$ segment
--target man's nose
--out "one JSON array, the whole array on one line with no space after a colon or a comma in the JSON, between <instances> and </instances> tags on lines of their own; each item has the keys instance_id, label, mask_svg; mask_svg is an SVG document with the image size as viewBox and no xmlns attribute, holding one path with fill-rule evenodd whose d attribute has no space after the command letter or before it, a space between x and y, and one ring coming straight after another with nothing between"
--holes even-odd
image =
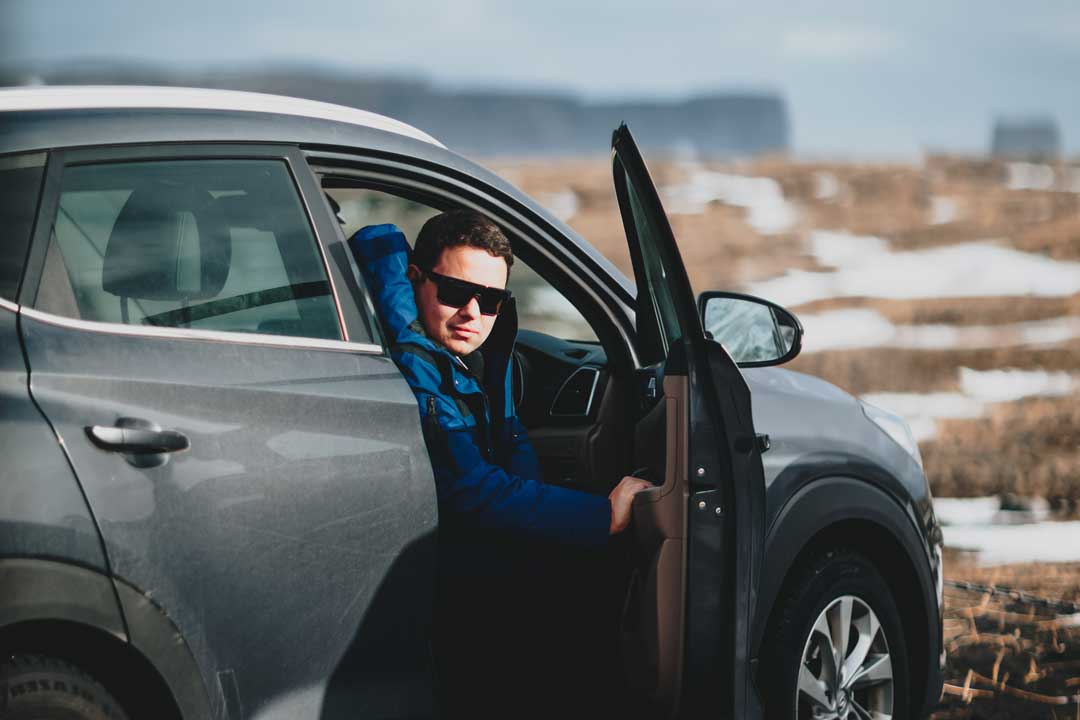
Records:
<instances>
[{"instance_id":1,"label":"man's nose","mask_svg":"<svg viewBox=\"0 0 1080 720\"><path fill-rule=\"evenodd\" d=\"M477 318L481 315L479 305L478 296L473 296L466 305L461 308L461 313L470 318Z\"/></svg>"}]
</instances>

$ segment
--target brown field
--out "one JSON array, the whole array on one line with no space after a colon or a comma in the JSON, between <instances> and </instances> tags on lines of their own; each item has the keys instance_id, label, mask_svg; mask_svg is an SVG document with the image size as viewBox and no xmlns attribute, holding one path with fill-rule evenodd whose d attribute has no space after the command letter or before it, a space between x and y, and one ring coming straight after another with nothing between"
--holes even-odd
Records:
<instances>
[{"instance_id":1,"label":"brown field","mask_svg":"<svg viewBox=\"0 0 1080 720\"><path fill-rule=\"evenodd\" d=\"M948 587L945 596L945 637L949 653L945 672L946 692L938 709L931 717L935 720L980 720L1076 718L1080 711L1080 618L1059 607L1047 607L1027 599ZM1020 588L1036 598L1077 603L1080 599L1080 563L1039 563L982 568L954 554L945 556L950 578L997 588Z\"/></svg>"},{"instance_id":2,"label":"brown field","mask_svg":"<svg viewBox=\"0 0 1080 720\"><path fill-rule=\"evenodd\" d=\"M670 217L695 290L744 288L748 283L778 276L790 269L822 270L804 244L812 230L840 230L883 238L896 250L912 250L977 241L992 241L1059 260L1080 261L1080 195L1066 186L1079 176L1075 167L1055 165L1055 189L1027 190L1009 188L1010 167L997 160L929 156L921 166L796 163L780 157L709 167L732 174L774 178L798 211L798 220L788 232L762 237L747 222L745 209L713 201L700 213ZM950 650L945 680L949 686L935 719L1080 718L1080 617L1005 596L946 589L946 635ZM937 435L920 446L928 476L936 496L1035 495L1047 498L1060 517L1080 517L1080 384L1068 396L1028 398L989 406L983 418L937 421ZM805 353L787 367L819 376L855 394L958 392L960 368L1067 371L1080 383L1080 338L1050 345L928 350L876 348ZM1066 297L998 297L897 300L874 298L829 298L792 308L801 315L848 308L874 309L895 325L989 326L1080 317L1079 293ZM492 162L531 195L573 190L579 205L568 223L632 276L611 184L610 161L598 158L571 162ZM1017 588L1044 598L1080 602L1080 563L1038 563L986 568L950 551L946 565L947 578ZM649 164L660 188L684 181L687 172L681 164L655 160Z\"/></svg>"}]
</instances>

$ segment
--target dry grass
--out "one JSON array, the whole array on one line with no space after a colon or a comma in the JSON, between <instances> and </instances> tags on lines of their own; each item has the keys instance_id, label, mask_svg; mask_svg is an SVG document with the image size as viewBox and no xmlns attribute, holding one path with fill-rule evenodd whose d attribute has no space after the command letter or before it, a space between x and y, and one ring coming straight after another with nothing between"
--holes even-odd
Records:
<instances>
[{"instance_id":1,"label":"dry grass","mask_svg":"<svg viewBox=\"0 0 1080 720\"><path fill-rule=\"evenodd\" d=\"M971 420L943 420L938 422L939 436L921 447L927 474L935 496L979 496L1012 493L1024 496L1042 496L1050 500L1052 506L1070 515L1077 515L1080 496L1080 402L1080 393L1062 397L1028 398L1016 402L993 405L987 417Z\"/></svg>"},{"instance_id":2,"label":"dry grass","mask_svg":"<svg viewBox=\"0 0 1080 720\"><path fill-rule=\"evenodd\" d=\"M820 377L854 394L859 395L872 392L908 392L919 393L957 390L959 386L958 371L963 367L982 371L1005 368L1038 368L1050 371L1075 371L1080 357L1080 341L1075 340L1052 348L1005 347L982 349L940 350L919 350L888 348L866 348L830 351L800 355L784 367Z\"/></svg>"},{"instance_id":3,"label":"dry grass","mask_svg":"<svg viewBox=\"0 0 1080 720\"><path fill-rule=\"evenodd\" d=\"M947 588L945 599L945 636L948 655L945 677L948 691L932 719L937 720L968 718L975 720L998 720L1006 718L1074 718L1080 711L1075 698L1080 692L1080 628L1075 617L1064 615L1058 610L1004 596ZM982 585L1021 588L1032 595L1069 602L1080 600L1080 563L1039 563L982 568L954 554L946 556L947 575L952 579L978 583Z\"/></svg>"},{"instance_id":4,"label":"dry grass","mask_svg":"<svg viewBox=\"0 0 1080 720\"><path fill-rule=\"evenodd\" d=\"M875 310L895 324L994 325L1055 319L1067 315L1080 316L1080 293L1065 297L976 297L899 300L859 297L829 298L815 301L791 308L796 314L815 314L836 309L862 308Z\"/></svg>"}]
</instances>

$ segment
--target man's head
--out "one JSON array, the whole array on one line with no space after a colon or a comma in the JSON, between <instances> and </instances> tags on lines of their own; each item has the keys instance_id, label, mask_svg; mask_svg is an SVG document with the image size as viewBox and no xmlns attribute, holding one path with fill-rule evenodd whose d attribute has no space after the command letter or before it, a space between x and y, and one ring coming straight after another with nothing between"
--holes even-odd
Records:
<instances>
[{"instance_id":1,"label":"man's head","mask_svg":"<svg viewBox=\"0 0 1080 720\"><path fill-rule=\"evenodd\" d=\"M466 355L477 349L488 337L496 319L501 291L505 289L513 259L509 242L498 226L478 211L456 210L442 213L428 220L417 237L408 270L408 276L413 285L420 319L427 335L457 355Z\"/></svg>"}]
</instances>

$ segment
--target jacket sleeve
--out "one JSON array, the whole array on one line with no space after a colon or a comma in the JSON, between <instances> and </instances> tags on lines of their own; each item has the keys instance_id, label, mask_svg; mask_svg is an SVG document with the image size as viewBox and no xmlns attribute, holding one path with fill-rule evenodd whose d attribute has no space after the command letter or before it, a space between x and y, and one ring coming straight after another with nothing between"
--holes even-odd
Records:
<instances>
[{"instance_id":1,"label":"jacket sleeve","mask_svg":"<svg viewBox=\"0 0 1080 720\"><path fill-rule=\"evenodd\" d=\"M480 528L514 531L530 536L570 544L595 547L607 543L610 525L610 504L607 498L546 484L538 480L539 467L532 449L515 451L516 462L510 464L510 471L486 460L477 446L473 429L468 426L452 401L445 396L423 390L438 382L435 378L424 378L424 373L438 373L425 362L412 358L413 362L398 363L419 400L424 435L431 459L441 511L456 515L458 521ZM528 475L518 474L515 469L524 470Z\"/></svg>"},{"instance_id":2,"label":"jacket sleeve","mask_svg":"<svg viewBox=\"0 0 1080 720\"><path fill-rule=\"evenodd\" d=\"M513 474L532 479L541 480L542 474L539 460L531 443L528 438L526 430L516 415L507 419L509 435L508 471Z\"/></svg>"},{"instance_id":3,"label":"jacket sleeve","mask_svg":"<svg viewBox=\"0 0 1080 720\"><path fill-rule=\"evenodd\" d=\"M403 233L393 224L364 226L349 239L348 243L370 293L377 313L384 323L389 334L391 343L397 341L402 331L418 317L412 286L406 275L409 259L409 247Z\"/></svg>"}]
</instances>

